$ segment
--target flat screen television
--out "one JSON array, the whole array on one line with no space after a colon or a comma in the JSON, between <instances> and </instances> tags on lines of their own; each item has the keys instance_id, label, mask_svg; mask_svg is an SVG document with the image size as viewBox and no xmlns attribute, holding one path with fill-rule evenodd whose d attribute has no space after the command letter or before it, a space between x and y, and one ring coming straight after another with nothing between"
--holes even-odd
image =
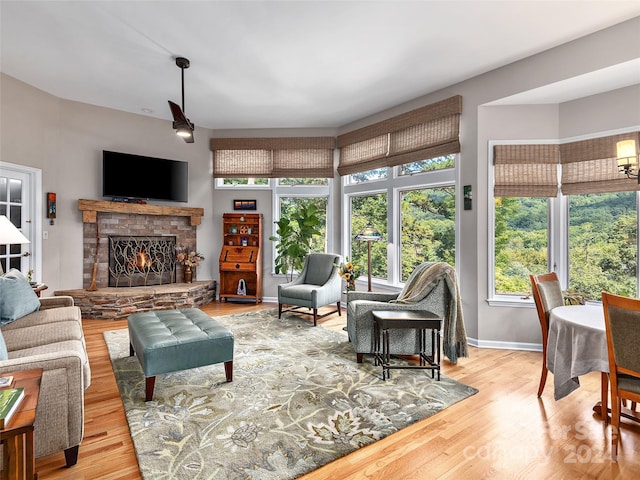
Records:
<instances>
[{"instance_id":1,"label":"flat screen television","mask_svg":"<svg viewBox=\"0 0 640 480\"><path fill-rule=\"evenodd\" d=\"M164 200L179 202L188 202L188 162L164 159L109 151L103 150L103 197Z\"/></svg>"}]
</instances>

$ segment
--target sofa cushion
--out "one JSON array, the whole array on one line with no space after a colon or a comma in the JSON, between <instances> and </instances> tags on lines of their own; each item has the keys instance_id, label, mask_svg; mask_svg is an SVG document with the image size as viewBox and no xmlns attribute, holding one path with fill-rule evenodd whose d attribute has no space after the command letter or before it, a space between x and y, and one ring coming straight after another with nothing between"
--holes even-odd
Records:
<instances>
[{"instance_id":1,"label":"sofa cushion","mask_svg":"<svg viewBox=\"0 0 640 480\"><path fill-rule=\"evenodd\" d=\"M0 276L0 326L10 323L15 320L38 310L40 306L39 300L26 278L20 271L13 269L4 275Z\"/></svg>"},{"instance_id":2,"label":"sofa cushion","mask_svg":"<svg viewBox=\"0 0 640 480\"><path fill-rule=\"evenodd\" d=\"M4 330L3 333L8 352L12 352L11 357L14 357L13 352L16 351L41 346L47 346L54 343L70 340L83 341L83 333L81 325L78 322L72 321L61 321L54 323L32 326L24 328Z\"/></svg>"},{"instance_id":3,"label":"sofa cushion","mask_svg":"<svg viewBox=\"0 0 640 480\"><path fill-rule=\"evenodd\" d=\"M6 335L8 331L40 325L51 324L64 321L73 321L81 325L81 311L79 307L75 306L66 307L47 309L43 309L20 318L9 324L2 326L2 330Z\"/></svg>"}]
</instances>

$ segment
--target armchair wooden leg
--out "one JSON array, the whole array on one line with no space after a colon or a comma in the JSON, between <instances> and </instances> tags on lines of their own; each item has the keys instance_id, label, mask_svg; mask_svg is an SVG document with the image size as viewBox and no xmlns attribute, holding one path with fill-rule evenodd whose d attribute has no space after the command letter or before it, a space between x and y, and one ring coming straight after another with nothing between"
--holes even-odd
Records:
<instances>
[{"instance_id":1,"label":"armchair wooden leg","mask_svg":"<svg viewBox=\"0 0 640 480\"><path fill-rule=\"evenodd\" d=\"M278 303L278 318L281 318L282 310L282 304L280 303Z\"/></svg>"},{"instance_id":2,"label":"armchair wooden leg","mask_svg":"<svg viewBox=\"0 0 640 480\"><path fill-rule=\"evenodd\" d=\"M337 311L339 316L341 316L341 305L339 300L337 303Z\"/></svg>"},{"instance_id":3,"label":"armchair wooden leg","mask_svg":"<svg viewBox=\"0 0 640 480\"><path fill-rule=\"evenodd\" d=\"M361 353L356 353L357 357L357 363L362 363L363 361L363 354Z\"/></svg>"},{"instance_id":4,"label":"armchair wooden leg","mask_svg":"<svg viewBox=\"0 0 640 480\"><path fill-rule=\"evenodd\" d=\"M317 312L317 308L314 308L313 311L313 318L314 326L317 326L317 319L318 317Z\"/></svg>"},{"instance_id":5,"label":"armchair wooden leg","mask_svg":"<svg viewBox=\"0 0 640 480\"><path fill-rule=\"evenodd\" d=\"M64 450L64 452L66 463L66 467L70 467L76 465L77 463L79 451L79 445L77 445Z\"/></svg>"}]
</instances>

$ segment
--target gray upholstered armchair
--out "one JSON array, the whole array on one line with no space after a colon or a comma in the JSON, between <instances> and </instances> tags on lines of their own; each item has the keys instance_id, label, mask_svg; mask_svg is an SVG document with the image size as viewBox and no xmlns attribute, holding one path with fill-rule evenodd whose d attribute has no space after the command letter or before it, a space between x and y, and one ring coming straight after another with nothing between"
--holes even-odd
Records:
<instances>
[{"instance_id":1,"label":"gray upholstered armchair","mask_svg":"<svg viewBox=\"0 0 640 480\"><path fill-rule=\"evenodd\" d=\"M417 267L407 281L401 294L352 291L348 292L347 315L347 329L350 341L355 349L358 363L362 362L364 354L373 353L373 321L372 310L428 310L443 317L443 353L455 364L458 356L467 356L467 346L461 304L455 271L450 265L442 262L425 262ZM398 330L390 330L390 353L410 355L419 352L419 340L415 330Z\"/></svg>"},{"instance_id":2,"label":"gray upholstered armchair","mask_svg":"<svg viewBox=\"0 0 640 480\"><path fill-rule=\"evenodd\" d=\"M278 313L279 319L284 311L294 311L313 315L314 326L317 326L317 319L336 312L341 315L340 301L341 297L341 280L338 274L338 265L341 260L341 256L336 254L320 253L308 253L303 268L299 276L291 282L278 285ZM337 309L319 316L318 308L336 302ZM304 308L311 309L311 312L305 312ZM292 306L291 308L283 309L286 305Z\"/></svg>"}]
</instances>

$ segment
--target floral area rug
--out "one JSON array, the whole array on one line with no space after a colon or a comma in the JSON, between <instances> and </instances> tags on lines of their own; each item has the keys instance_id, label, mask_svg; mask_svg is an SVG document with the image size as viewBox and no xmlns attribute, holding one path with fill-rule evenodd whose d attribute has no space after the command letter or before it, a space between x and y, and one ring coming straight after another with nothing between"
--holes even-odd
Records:
<instances>
[{"instance_id":1,"label":"floral area rug","mask_svg":"<svg viewBox=\"0 0 640 480\"><path fill-rule=\"evenodd\" d=\"M104 332L105 337L124 406L142 475L145 480L176 479L270 480L293 479L440 411L478 391L442 375L440 381L431 378L431 372L420 370L395 370L387 381L381 380L381 368L374 367L370 356L361 364L356 364L356 355L345 334L331 331L287 313L279 320L275 310L215 317L235 334L233 382L226 383L223 364L219 364L157 376L153 401L144 402L145 379L136 357L129 357L129 339L127 329Z\"/></svg>"}]
</instances>

